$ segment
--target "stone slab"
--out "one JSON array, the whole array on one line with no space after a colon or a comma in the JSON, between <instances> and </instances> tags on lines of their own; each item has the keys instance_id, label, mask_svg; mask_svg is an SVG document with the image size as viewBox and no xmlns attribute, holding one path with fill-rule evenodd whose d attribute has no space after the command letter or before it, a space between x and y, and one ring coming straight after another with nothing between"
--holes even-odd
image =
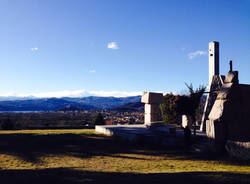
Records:
<instances>
[{"instance_id":1,"label":"stone slab","mask_svg":"<svg viewBox=\"0 0 250 184\"><path fill-rule=\"evenodd\" d=\"M142 103L151 104L159 104L163 103L163 94L161 93L148 92L144 92L142 96L141 101Z\"/></svg>"},{"instance_id":2,"label":"stone slab","mask_svg":"<svg viewBox=\"0 0 250 184\"><path fill-rule=\"evenodd\" d=\"M96 132L110 136L116 136L128 141L138 142L142 142L151 144L170 145L174 145L179 142L183 142L184 137L183 130L177 130L175 134L173 134L173 127L171 126L166 126L168 125L152 128L147 128L147 126L143 125L99 125L95 127Z\"/></svg>"}]
</instances>

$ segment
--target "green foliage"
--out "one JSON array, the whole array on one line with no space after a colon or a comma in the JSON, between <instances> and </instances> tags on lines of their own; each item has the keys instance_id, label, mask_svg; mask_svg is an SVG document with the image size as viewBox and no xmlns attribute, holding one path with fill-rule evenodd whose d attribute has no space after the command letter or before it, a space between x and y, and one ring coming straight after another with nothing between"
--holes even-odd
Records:
<instances>
[{"instance_id":1,"label":"green foliage","mask_svg":"<svg viewBox=\"0 0 250 184\"><path fill-rule=\"evenodd\" d=\"M102 114L100 113L98 113L94 120L94 125L104 125L105 123L105 121Z\"/></svg>"},{"instance_id":2,"label":"green foliage","mask_svg":"<svg viewBox=\"0 0 250 184\"><path fill-rule=\"evenodd\" d=\"M205 90L205 86L199 86L199 88L195 89L194 91L193 86L191 83L190 85L186 84L187 87L189 91L189 95L175 95L171 93L164 96L164 102L160 106L161 111L163 120L166 124L175 123L177 122L178 115L187 114L185 115L190 115L193 119L195 122L196 118L197 110L200 104L200 100Z\"/></svg>"},{"instance_id":3,"label":"green foliage","mask_svg":"<svg viewBox=\"0 0 250 184\"><path fill-rule=\"evenodd\" d=\"M171 94L166 94L164 97L164 103L160 105L160 109L162 114L162 118L165 123L167 124L176 123L177 119L177 106L176 101L177 99L175 95Z\"/></svg>"},{"instance_id":4,"label":"green foliage","mask_svg":"<svg viewBox=\"0 0 250 184\"><path fill-rule=\"evenodd\" d=\"M195 90L193 89L193 85L191 84L189 85L185 83L185 84L189 90L189 110L188 114L192 117L195 122L196 120L196 112L200 109L198 109L199 107L201 98L205 91L206 87L204 86L200 86Z\"/></svg>"}]
</instances>

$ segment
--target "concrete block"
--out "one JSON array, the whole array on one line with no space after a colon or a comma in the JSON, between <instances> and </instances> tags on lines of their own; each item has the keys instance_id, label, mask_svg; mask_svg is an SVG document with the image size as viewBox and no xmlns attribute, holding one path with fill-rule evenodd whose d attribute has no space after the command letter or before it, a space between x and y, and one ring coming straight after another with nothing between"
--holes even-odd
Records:
<instances>
[{"instance_id":1,"label":"concrete block","mask_svg":"<svg viewBox=\"0 0 250 184\"><path fill-rule=\"evenodd\" d=\"M155 122L159 120L159 116L158 113L148 113L144 114L144 123L147 124L152 124L150 123Z\"/></svg>"},{"instance_id":2,"label":"concrete block","mask_svg":"<svg viewBox=\"0 0 250 184\"><path fill-rule=\"evenodd\" d=\"M141 101L142 103L151 104L159 104L163 103L163 94L161 93L145 92L144 92L142 96Z\"/></svg>"},{"instance_id":3,"label":"concrete block","mask_svg":"<svg viewBox=\"0 0 250 184\"><path fill-rule=\"evenodd\" d=\"M187 127L191 129L192 125L192 118L190 116L186 115L182 115L182 127L185 128Z\"/></svg>"},{"instance_id":4,"label":"concrete block","mask_svg":"<svg viewBox=\"0 0 250 184\"><path fill-rule=\"evenodd\" d=\"M145 104L144 110L146 111L144 111L146 114L151 113L149 114L154 113L160 113L160 111L159 104Z\"/></svg>"}]
</instances>

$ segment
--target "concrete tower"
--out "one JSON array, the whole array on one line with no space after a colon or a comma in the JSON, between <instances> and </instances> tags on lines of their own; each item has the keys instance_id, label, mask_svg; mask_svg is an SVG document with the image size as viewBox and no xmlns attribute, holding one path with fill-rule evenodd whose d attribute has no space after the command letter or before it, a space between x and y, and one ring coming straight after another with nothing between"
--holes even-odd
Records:
<instances>
[{"instance_id":1,"label":"concrete tower","mask_svg":"<svg viewBox=\"0 0 250 184\"><path fill-rule=\"evenodd\" d=\"M224 76L220 76L219 73L219 42L213 41L209 43L209 83L207 87L208 89L208 91L212 91L219 90L224 80ZM201 132L202 131L206 131L206 120L208 120L208 117L215 101L217 97L217 94L215 93L210 93L207 95L206 104L205 102L204 112L202 118L202 123L200 127ZM213 84L211 86L213 78L214 79Z\"/></svg>"},{"instance_id":2,"label":"concrete tower","mask_svg":"<svg viewBox=\"0 0 250 184\"><path fill-rule=\"evenodd\" d=\"M215 75L219 75L219 42L213 41L209 43L209 87L212 81L213 76Z\"/></svg>"}]
</instances>

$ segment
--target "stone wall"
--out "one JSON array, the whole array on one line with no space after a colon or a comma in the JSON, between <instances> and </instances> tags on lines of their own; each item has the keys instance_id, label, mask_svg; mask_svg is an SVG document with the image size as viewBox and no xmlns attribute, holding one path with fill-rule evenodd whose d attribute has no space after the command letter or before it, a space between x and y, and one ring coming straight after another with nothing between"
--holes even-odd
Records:
<instances>
[{"instance_id":1,"label":"stone wall","mask_svg":"<svg viewBox=\"0 0 250 184\"><path fill-rule=\"evenodd\" d=\"M229 140L228 140L225 147L226 147L226 149L230 156L241 159L242 160L250 160L250 142L237 141Z\"/></svg>"},{"instance_id":2,"label":"stone wall","mask_svg":"<svg viewBox=\"0 0 250 184\"><path fill-rule=\"evenodd\" d=\"M231 102L230 102L232 106L227 117L224 118L229 122L228 125L228 138L231 139L236 139L244 141L250 141L250 85L246 85L240 84L234 88L230 97L231 98Z\"/></svg>"}]
</instances>

